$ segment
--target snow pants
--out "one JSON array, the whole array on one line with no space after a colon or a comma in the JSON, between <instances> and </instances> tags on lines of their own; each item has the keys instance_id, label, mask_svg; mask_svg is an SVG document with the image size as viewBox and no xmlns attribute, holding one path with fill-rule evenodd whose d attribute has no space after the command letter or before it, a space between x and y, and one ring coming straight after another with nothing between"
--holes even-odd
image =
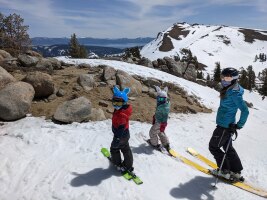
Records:
<instances>
[{"instance_id":1,"label":"snow pants","mask_svg":"<svg viewBox=\"0 0 267 200\"><path fill-rule=\"evenodd\" d=\"M165 133L160 131L160 123L155 123L151 128L149 132L150 140L151 144L155 146L159 144L159 138L163 146L167 146L165 145L169 144L169 140Z\"/></svg>"},{"instance_id":2,"label":"snow pants","mask_svg":"<svg viewBox=\"0 0 267 200\"><path fill-rule=\"evenodd\" d=\"M209 143L209 149L211 153L214 157L218 166L219 167L220 167L223 159L224 153L225 149L226 151L227 145L228 143L231 138L231 133L228 129L221 127L217 127L214 131ZM239 157L232 145L232 141L231 140L222 168L224 170L229 170L236 173L241 171L243 168ZM224 151L221 150L221 147L223 147Z\"/></svg>"},{"instance_id":3,"label":"snow pants","mask_svg":"<svg viewBox=\"0 0 267 200\"><path fill-rule=\"evenodd\" d=\"M133 157L132 152L129 145L129 140L130 136L128 135L127 137L117 138L118 137L113 137L113 141L112 141L110 150L112 159L112 162L117 166L123 165L127 169L131 169L133 166ZM124 159L122 163L121 153L123 154L123 157Z\"/></svg>"}]
</instances>

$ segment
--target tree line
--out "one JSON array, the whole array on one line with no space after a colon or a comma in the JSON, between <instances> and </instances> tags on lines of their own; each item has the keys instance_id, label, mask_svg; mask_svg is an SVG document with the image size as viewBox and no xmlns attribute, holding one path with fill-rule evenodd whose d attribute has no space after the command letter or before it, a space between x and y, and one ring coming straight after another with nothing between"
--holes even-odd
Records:
<instances>
[{"instance_id":1,"label":"tree line","mask_svg":"<svg viewBox=\"0 0 267 200\"><path fill-rule=\"evenodd\" d=\"M266 54L262 53L260 53L260 54L255 56L255 58L254 62L257 62L259 60L261 62L266 62L267 61L267 57Z\"/></svg>"}]
</instances>

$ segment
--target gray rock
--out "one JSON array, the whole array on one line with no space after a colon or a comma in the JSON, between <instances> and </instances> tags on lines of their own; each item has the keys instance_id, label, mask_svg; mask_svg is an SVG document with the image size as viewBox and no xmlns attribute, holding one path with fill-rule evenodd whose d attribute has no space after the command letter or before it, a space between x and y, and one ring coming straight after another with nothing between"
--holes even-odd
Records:
<instances>
[{"instance_id":1,"label":"gray rock","mask_svg":"<svg viewBox=\"0 0 267 200\"><path fill-rule=\"evenodd\" d=\"M149 92L149 88L147 86L143 86L142 89L142 93L148 93Z\"/></svg>"},{"instance_id":2,"label":"gray rock","mask_svg":"<svg viewBox=\"0 0 267 200\"><path fill-rule=\"evenodd\" d=\"M90 117L91 111L92 110L91 103L87 98L83 97L79 97L79 98L64 102L58 106L54 115L54 119L61 122L68 123L77 122L81 122L88 121Z\"/></svg>"},{"instance_id":3,"label":"gray rock","mask_svg":"<svg viewBox=\"0 0 267 200\"><path fill-rule=\"evenodd\" d=\"M65 95L65 91L64 90L60 88L57 92L56 95L59 97L63 97Z\"/></svg>"},{"instance_id":4,"label":"gray rock","mask_svg":"<svg viewBox=\"0 0 267 200\"><path fill-rule=\"evenodd\" d=\"M53 70L53 67L50 60L46 58L43 58L39 60L35 67L41 69L47 69L51 71Z\"/></svg>"},{"instance_id":5,"label":"gray rock","mask_svg":"<svg viewBox=\"0 0 267 200\"><path fill-rule=\"evenodd\" d=\"M187 97L186 100L190 105L193 105L194 103L195 102L191 99L193 98Z\"/></svg>"},{"instance_id":6,"label":"gray rock","mask_svg":"<svg viewBox=\"0 0 267 200\"><path fill-rule=\"evenodd\" d=\"M24 54L18 56L18 60L21 64L23 67L31 67L36 66L37 62L38 64L39 59L35 57Z\"/></svg>"},{"instance_id":7,"label":"gray rock","mask_svg":"<svg viewBox=\"0 0 267 200\"><path fill-rule=\"evenodd\" d=\"M109 103L103 100L101 100L101 102L100 100L98 104L103 107L108 107Z\"/></svg>"},{"instance_id":8,"label":"gray rock","mask_svg":"<svg viewBox=\"0 0 267 200\"><path fill-rule=\"evenodd\" d=\"M148 58L143 57L139 60L138 65L140 65L145 66L151 68L153 68L153 64L152 63Z\"/></svg>"},{"instance_id":9,"label":"gray rock","mask_svg":"<svg viewBox=\"0 0 267 200\"><path fill-rule=\"evenodd\" d=\"M92 74L80 74L78 78L78 82L84 89L88 91L92 89L94 86L95 88L95 84L94 75Z\"/></svg>"},{"instance_id":10,"label":"gray rock","mask_svg":"<svg viewBox=\"0 0 267 200\"><path fill-rule=\"evenodd\" d=\"M159 61L156 60L152 61L152 64L154 68L158 68L159 66L158 62Z\"/></svg>"},{"instance_id":11,"label":"gray rock","mask_svg":"<svg viewBox=\"0 0 267 200\"><path fill-rule=\"evenodd\" d=\"M106 118L103 110L100 108L96 109L98 108L92 108L92 112L89 117L89 120L92 121L101 121L106 120Z\"/></svg>"},{"instance_id":12,"label":"gray rock","mask_svg":"<svg viewBox=\"0 0 267 200\"><path fill-rule=\"evenodd\" d=\"M116 80L108 80L107 83L110 87L114 87L116 84Z\"/></svg>"},{"instance_id":13,"label":"gray rock","mask_svg":"<svg viewBox=\"0 0 267 200\"><path fill-rule=\"evenodd\" d=\"M9 53L5 51L0 49L0 61L5 59L8 58L12 58L12 57Z\"/></svg>"},{"instance_id":14,"label":"gray rock","mask_svg":"<svg viewBox=\"0 0 267 200\"><path fill-rule=\"evenodd\" d=\"M4 120L16 120L26 116L30 108L34 94L34 89L30 84L23 82L12 82L14 83L9 83L6 87L1 90L0 91L0 118Z\"/></svg>"},{"instance_id":15,"label":"gray rock","mask_svg":"<svg viewBox=\"0 0 267 200\"><path fill-rule=\"evenodd\" d=\"M5 87L8 83L14 82L17 80L3 68L0 66L0 90Z\"/></svg>"},{"instance_id":16,"label":"gray rock","mask_svg":"<svg viewBox=\"0 0 267 200\"><path fill-rule=\"evenodd\" d=\"M51 94L47 99L49 100L47 101L52 101L56 99L57 97L57 95L55 94Z\"/></svg>"},{"instance_id":17,"label":"gray rock","mask_svg":"<svg viewBox=\"0 0 267 200\"><path fill-rule=\"evenodd\" d=\"M122 90L123 88L129 87L131 89L130 96L139 96L142 92L142 84L138 81L131 77L130 75L123 71L119 70L118 71L116 76L117 80L117 84L119 84Z\"/></svg>"},{"instance_id":18,"label":"gray rock","mask_svg":"<svg viewBox=\"0 0 267 200\"><path fill-rule=\"evenodd\" d=\"M158 80L153 78L149 78L146 80L144 80L144 84L149 87L159 86L160 87L161 86L161 82Z\"/></svg>"},{"instance_id":19,"label":"gray rock","mask_svg":"<svg viewBox=\"0 0 267 200\"><path fill-rule=\"evenodd\" d=\"M104 81L113 80L115 80L116 76L115 78L116 72L116 70L114 68L110 67L106 66L108 67L105 67L103 73L103 77Z\"/></svg>"},{"instance_id":20,"label":"gray rock","mask_svg":"<svg viewBox=\"0 0 267 200\"><path fill-rule=\"evenodd\" d=\"M47 58L50 62L52 66L52 68L55 70L59 70L64 68L61 66L61 62L59 61L55 58L54 58L48 57L50 58Z\"/></svg>"},{"instance_id":21,"label":"gray rock","mask_svg":"<svg viewBox=\"0 0 267 200\"><path fill-rule=\"evenodd\" d=\"M36 71L38 72L32 72L27 75L23 80L25 82L30 83L33 87L35 91L35 97L38 98L47 97L54 93L55 88L54 85L52 78L49 74L44 73L40 72Z\"/></svg>"}]
</instances>

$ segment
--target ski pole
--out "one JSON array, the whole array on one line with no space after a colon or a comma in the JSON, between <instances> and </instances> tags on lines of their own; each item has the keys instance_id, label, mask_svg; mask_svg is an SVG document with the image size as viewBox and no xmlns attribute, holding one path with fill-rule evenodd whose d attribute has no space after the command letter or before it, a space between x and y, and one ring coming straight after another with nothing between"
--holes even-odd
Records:
<instances>
[{"instance_id":1,"label":"ski pole","mask_svg":"<svg viewBox=\"0 0 267 200\"><path fill-rule=\"evenodd\" d=\"M231 135L228 142L226 149L224 154L223 159L219 168L219 173L222 169L222 167L224 163L226 156L227 153L231 142L232 142L232 137L234 133L231 133ZM213 187L217 187L216 186L219 178L217 174L217 176L215 182L213 186Z\"/></svg>"}]
</instances>

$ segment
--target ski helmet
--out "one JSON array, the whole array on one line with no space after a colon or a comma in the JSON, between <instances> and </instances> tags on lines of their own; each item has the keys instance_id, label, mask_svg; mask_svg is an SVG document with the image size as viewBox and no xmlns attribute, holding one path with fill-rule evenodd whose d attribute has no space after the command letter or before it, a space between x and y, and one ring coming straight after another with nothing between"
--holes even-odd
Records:
<instances>
[{"instance_id":1,"label":"ski helmet","mask_svg":"<svg viewBox=\"0 0 267 200\"><path fill-rule=\"evenodd\" d=\"M167 96L168 88L169 87L165 87L162 91L158 86L155 86L157 93L157 103L158 105L163 104L167 102L168 94Z\"/></svg>"},{"instance_id":2,"label":"ski helmet","mask_svg":"<svg viewBox=\"0 0 267 200\"><path fill-rule=\"evenodd\" d=\"M113 97L112 99L113 105L115 109L120 109L122 106L127 104L128 100L128 95L130 91L130 88L126 88L122 91L121 91L115 86L114 85L113 91L114 95L113 93Z\"/></svg>"},{"instance_id":3,"label":"ski helmet","mask_svg":"<svg viewBox=\"0 0 267 200\"><path fill-rule=\"evenodd\" d=\"M221 73L222 76L225 77L231 77L235 80L236 79L238 79L239 75L238 76L238 71L234 68L228 67L230 68L224 68Z\"/></svg>"}]
</instances>

